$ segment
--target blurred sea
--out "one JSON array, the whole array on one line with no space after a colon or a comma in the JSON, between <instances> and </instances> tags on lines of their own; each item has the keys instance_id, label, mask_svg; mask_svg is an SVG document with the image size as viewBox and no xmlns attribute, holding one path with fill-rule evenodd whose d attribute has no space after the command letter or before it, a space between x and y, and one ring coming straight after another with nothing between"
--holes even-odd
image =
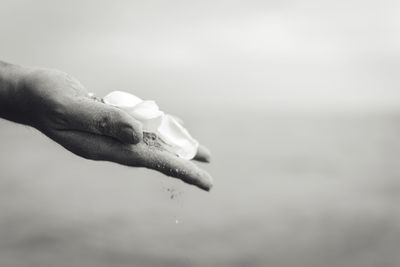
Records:
<instances>
[{"instance_id":1,"label":"blurred sea","mask_svg":"<svg viewBox=\"0 0 400 267\"><path fill-rule=\"evenodd\" d=\"M215 185L210 194L150 170L130 168L106 162L95 162L82 159L65 150L35 130L0 120L0 267L57 267L188 266L222 266L371 267L396 267L400 265L400 180L400 115L385 113L285 113L273 112L229 114L207 112L202 114L182 116L191 132L210 148L213 154L213 162L208 165L201 164L215 178Z\"/></svg>"}]
</instances>

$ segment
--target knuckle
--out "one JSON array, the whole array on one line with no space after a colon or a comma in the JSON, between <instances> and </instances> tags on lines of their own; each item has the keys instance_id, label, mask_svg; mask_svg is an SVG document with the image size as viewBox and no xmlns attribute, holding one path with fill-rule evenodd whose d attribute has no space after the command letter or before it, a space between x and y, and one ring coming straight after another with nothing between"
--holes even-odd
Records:
<instances>
[{"instance_id":1,"label":"knuckle","mask_svg":"<svg viewBox=\"0 0 400 267\"><path fill-rule=\"evenodd\" d=\"M68 124L67 108L62 101L57 101L57 102L52 104L48 109L47 113L50 121L54 124L58 126L67 126Z\"/></svg>"},{"instance_id":2,"label":"knuckle","mask_svg":"<svg viewBox=\"0 0 400 267\"><path fill-rule=\"evenodd\" d=\"M111 120L107 113L104 115L100 116L97 122L97 125L100 131L103 132L108 132L110 130L111 126Z\"/></svg>"},{"instance_id":3,"label":"knuckle","mask_svg":"<svg viewBox=\"0 0 400 267\"><path fill-rule=\"evenodd\" d=\"M109 116L112 120L114 122L118 125L121 125L121 127L128 125L125 118L122 113L118 110L112 110L111 112L110 110Z\"/></svg>"}]
</instances>

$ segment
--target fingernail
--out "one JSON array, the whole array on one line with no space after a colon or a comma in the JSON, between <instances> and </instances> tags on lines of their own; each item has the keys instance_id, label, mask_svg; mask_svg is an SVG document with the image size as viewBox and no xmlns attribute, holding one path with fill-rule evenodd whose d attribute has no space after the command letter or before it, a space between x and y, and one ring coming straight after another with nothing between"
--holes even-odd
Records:
<instances>
[{"instance_id":1,"label":"fingernail","mask_svg":"<svg viewBox=\"0 0 400 267\"><path fill-rule=\"evenodd\" d=\"M211 176L206 172L204 171L203 177L206 178L201 180L201 183L197 184L197 186L204 190L209 192L213 186L213 180Z\"/></svg>"},{"instance_id":2,"label":"fingernail","mask_svg":"<svg viewBox=\"0 0 400 267\"><path fill-rule=\"evenodd\" d=\"M133 122L132 123L133 141L134 139L133 144L136 144L142 141L143 137L143 134L142 125L139 121L135 121Z\"/></svg>"},{"instance_id":3,"label":"fingernail","mask_svg":"<svg viewBox=\"0 0 400 267\"><path fill-rule=\"evenodd\" d=\"M136 144L142 141L143 137L143 132L141 131L139 132L133 131L133 140L134 140L133 144Z\"/></svg>"},{"instance_id":4,"label":"fingernail","mask_svg":"<svg viewBox=\"0 0 400 267\"><path fill-rule=\"evenodd\" d=\"M194 158L195 160L203 162L210 163L211 159L211 154L208 148L207 148L203 146L199 146L198 149L198 151L195 157Z\"/></svg>"},{"instance_id":5,"label":"fingernail","mask_svg":"<svg viewBox=\"0 0 400 267\"><path fill-rule=\"evenodd\" d=\"M208 155L196 155L193 159L201 162L210 163L210 156Z\"/></svg>"},{"instance_id":6,"label":"fingernail","mask_svg":"<svg viewBox=\"0 0 400 267\"><path fill-rule=\"evenodd\" d=\"M125 128L121 129L121 133L120 131L121 137L123 142L129 144L138 144L136 143L140 142L140 138L136 132L130 127L129 126L127 127L123 127Z\"/></svg>"}]
</instances>

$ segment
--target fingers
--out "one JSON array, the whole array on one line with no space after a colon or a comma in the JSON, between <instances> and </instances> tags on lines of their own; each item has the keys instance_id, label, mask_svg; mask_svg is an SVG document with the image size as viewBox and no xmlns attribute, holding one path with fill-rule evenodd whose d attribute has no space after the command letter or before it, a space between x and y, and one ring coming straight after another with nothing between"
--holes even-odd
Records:
<instances>
[{"instance_id":1,"label":"fingers","mask_svg":"<svg viewBox=\"0 0 400 267\"><path fill-rule=\"evenodd\" d=\"M208 148L202 145L199 145L197 152L197 153L193 159L201 162L205 162L209 163L211 158L211 154Z\"/></svg>"},{"instance_id":2,"label":"fingers","mask_svg":"<svg viewBox=\"0 0 400 267\"><path fill-rule=\"evenodd\" d=\"M68 113L66 117L68 118L69 126L73 129L112 137L124 143L131 144L136 144L142 140L142 130L141 123L135 120L134 118L124 111L112 106L107 105L89 98L82 98L77 101L75 101L68 108Z\"/></svg>"},{"instance_id":3,"label":"fingers","mask_svg":"<svg viewBox=\"0 0 400 267\"><path fill-rule=\"evenodd\" d=\"M47 134L54 140L59 143L67 149L76 154L85 158L95 160L105 160L114 162L125 165L137 167L144 167L156 170L169 176L178 178L187 183L197 186L202 189L209 191L212 186L212 179L210 175L190 161L181 159L166 151L162 151L154 147L149 146L142 141L135 145L129 145L121 143L111 138L105 136L93 134L86 132L63 130Z\"/></svg>"},{"instance_id":4,"label":"fingers","mask_svg":"<svg viewBox=\"0 0 400 267\"><path fill-rule=\"evenodd\" d=\"M176 177L189 184L195 185L204 190L209 191L212 186L212 177L205 171L201 169L192 162L187 160L182 159L166 151L162 151L156 148L148 146L144 144L143 146L138 146L142 153L143 157L143 163L145 167L153 169L163 173L168 176Z\"/></svg>"}]
</instances>

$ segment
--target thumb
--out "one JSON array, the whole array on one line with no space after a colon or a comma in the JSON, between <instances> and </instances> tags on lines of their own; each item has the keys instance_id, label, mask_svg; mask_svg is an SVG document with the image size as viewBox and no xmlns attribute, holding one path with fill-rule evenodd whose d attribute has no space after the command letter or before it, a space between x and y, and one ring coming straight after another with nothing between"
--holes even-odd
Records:
<instances>
[{"instance_id":1,"label":"thumb","mask_svg":"<svg viewBox=\"0 0 400 267\"><path fill-rule=\"evenodd\" d=\"M136 120L126 112L115 107L87 98L82 98L72 104L70 108L68 108L69 112L67 117L69 126L74 129L115 138L124 143L131 144L135 144L141 141L143 137L142 126L140 122Z\"/></svg>"}]
</instances>

